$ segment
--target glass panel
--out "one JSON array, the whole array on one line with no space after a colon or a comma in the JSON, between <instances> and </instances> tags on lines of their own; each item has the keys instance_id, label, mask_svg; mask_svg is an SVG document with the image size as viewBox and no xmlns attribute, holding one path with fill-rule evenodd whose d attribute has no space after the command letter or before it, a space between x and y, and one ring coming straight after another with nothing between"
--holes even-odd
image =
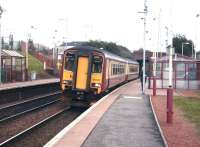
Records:
<instances>
[{"instance_id":1,"label":"glass panel","mask_svg":"<svg viewBox=\"0 0 200 147\"><path fill-rule=\"evenodd\" d=\"M111 64L111 75L113 75L113 64Z\"/></svg>"},{"instance_id":2,"label":"glass panel","mask_svg":"<svg viewBox=\"0 0 200 147\"><path fill-rule=\"evenodd\" d=\"M65 69L68 70L72 71L75 63L75 55L73 54L67 53L65 60Z\"/></svg>"},{"instance_id":3,"label":"glass panel","mask_svg":"<svg viewBox=\"0 0 200 147\"><path fill-rule=\"evenodd\" d=\"M196 64L188 64L188 66L189 70L188 68L189 72L188 76L190 80L196 80L197 72L196 74L197 69L196 68Z\"/></svg>"},{"instance_id":4,"label":"glass panel","mask_svg":"<svg viewBox=\"0 0 200 147\"><path fill-rule=\"evenodd\" d=\"M177 63L176 66L177 71L185 71L185 64L183 63Z\"/></svg>"},{"instance_id":5,"label":"glass panel","mask_svg":"<svg viewBox=\"0 0 200 147\"><path fill-rule=\"evenodd\" d=\"M190 71L188 76L190 80L196 80L197 73L194 71L191 72Z\"/></svg>"},{"instance_id":6,"label":"glass panel","mask_svg":"<svg viewBox=\"0 0 200 147\"><path fill-rule=\"evenodd\" d=\"M162 78L161 77L161 71L156 71L156 77Z\"/></svg>"},{"instance_id":7,"label":"glass panel","mask_svg":"<svg viewBox=\"0 0 200 147\"><path fill-rule=\"evenodd\" d=\"M186 75L185 76L185 71L177 71L176 74L176 78L180 78L184 79Z\"/></svg>"},{"instance_id":8,"label":"glass panel","mask_svg":"<svg viewBox=\"0 0 200 147\"><path fill-rule=\"evenodd\" d=\"M93 58L92 71L94 73L101 73L102 71L102 57L98 56L94 56Z\"/></svg>"},{"instance_id":9,"label":"glass panel","mask_svg":"<svg viewBox=\"0 0 200 147\"><path fill-rule=\"evenodd\" d=\"M129 72L137 72L137 66L131 65L133 66L129 66Z\"/></svg>"},{"instance_id":10,"label":"glass panel","mask_svg":"<svg viewBox=\"0 0 200 147\"><path fill-rule=\"evenodd\" d=\"M17 65L16 68L17 71L21 71L21 66L19 65Z\"/></svg>"},{"instance_id":11,"label":"glass panel","mask_svg":"<svg viewBox=\"0 0 200 147\"><path fill-rule=\"evenodd\" d=\"M168 67L169 67L168 63L163 63L163 69L164 71L168 71Z\"/></svg>"},{"instance_id":12,"label":"glass panel","mask_svg":"<svg viewBox=\"0 0 200 147\"><path fill-rule=\"evenodd\" d=\"M168 79L169 77L169 72L167 71L163 71L163 79Z\"/></svg>"},{"instance_id":13,"label":"glass panel","mask_svg":"<svg viewBox=\"0 0 200 147\"><path fill-rule=\"evenodd\" d=\"M156 69L157 71L161 70L162 63L156 63Z\"/></svg>"}]
</instances>

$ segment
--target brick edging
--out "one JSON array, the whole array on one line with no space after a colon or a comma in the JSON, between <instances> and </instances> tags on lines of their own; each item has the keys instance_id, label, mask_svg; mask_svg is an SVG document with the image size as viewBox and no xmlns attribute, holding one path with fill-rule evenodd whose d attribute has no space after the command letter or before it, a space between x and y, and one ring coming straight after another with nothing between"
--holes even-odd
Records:
<instances>
[{"instance_id":1,"label":"brick edging","mask_svg":"<svg viewBox=\"0 0 200 147\"><path fill-rule=\"evenodd\" d=\"M151 107L154 117L155 120L160 133L165 146L165 147L169 147L168 146L166 139L162 130L158 121L158 119L154 109L153 106L151 95L147 95L149 98Z\"/></svg>"}]
</instances>

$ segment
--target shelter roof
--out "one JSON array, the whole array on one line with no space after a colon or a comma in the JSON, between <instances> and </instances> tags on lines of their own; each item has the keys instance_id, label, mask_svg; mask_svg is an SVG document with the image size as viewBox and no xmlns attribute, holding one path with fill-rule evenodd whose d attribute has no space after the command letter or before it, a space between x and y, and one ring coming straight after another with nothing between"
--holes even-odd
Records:
<instances>
[{"instance_id":1,"label":"shelter roof","mask_svg":"<svg viewBox=\"0 0 200 147\"><path fill-rule=\"evenodd\" d=\"M25 57L16 51L12 50L7 50L3 49L1 53L2 56L7 57L17 57L22 58Z\"/></svg>"}]
</instances>

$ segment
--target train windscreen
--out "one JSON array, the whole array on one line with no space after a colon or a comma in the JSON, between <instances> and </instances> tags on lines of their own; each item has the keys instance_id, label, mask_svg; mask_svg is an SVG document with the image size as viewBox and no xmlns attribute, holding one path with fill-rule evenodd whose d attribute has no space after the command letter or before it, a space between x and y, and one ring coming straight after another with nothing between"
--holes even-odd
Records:
<instances>
[{"instance_id":1,"label":"train windscreen","mask_svg":"<svg viewBox=\"0 0 200 147\"><path fill-rule=\"evenodd\" d=\"M65 69L68 70L72 71L75 63L75 55L70 53L67 53L65 59Z\"/></svg>"},{"instance_id":2,"label":"train windscreen","mask_svg":"<svg viewBox=\"0 0 200 147\"><path fill-rule=\"evenodd\" d=\"M95 73L101 73L102 71L102 64L103 60L102 57L98 56L93 56L92 68L92 72Z\"/></svg>"}]
</instances>

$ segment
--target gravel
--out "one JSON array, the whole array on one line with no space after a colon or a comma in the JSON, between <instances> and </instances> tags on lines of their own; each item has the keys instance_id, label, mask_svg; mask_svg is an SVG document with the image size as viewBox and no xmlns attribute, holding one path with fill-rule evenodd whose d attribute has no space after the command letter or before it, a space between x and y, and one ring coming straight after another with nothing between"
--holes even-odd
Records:
<instances>
[{"instance_id":1,"label":"gravel","mask_svg":"<svg viewBox=\"0 0 200 147\"><path fill-rule=\"evenodd\" d=\"M25 146L32 147L38 147L42 146L48 142L51 139L59 132L76 118L85 110L80 108L78 109L71 109L60 115L55 119L50 121L51 122L46 123L45 125L41 127L36 129L30 133L25 135L17 141L10 145L10 146L21 147Z\"/></svg>"},{"instance_id":2,"label":"gravel","mask_svg":"<svg viewBox=\"0 0 200 147\"><path fill-rule=\"evenodd\" d=\"M153 105L161 127L168 143L169 147L200 147L200 138L197 134L197 131L195 130L193 125L187 120L186 119L181 111L174 106L173 123L174 124L167 124L166 121L166 96L155 96L157 97L152 97L152 99Z\"/></svg>"},{"instance_id":3,"label":"gravel","mask_svg":"<svg viewBox=\"0 0 200 147\"><path fill-rule=\"evenodd\" d=\"M0 123L0 142L2 142L16 134L35 124L49 116L57 112L63 108L63 107L58 101L58 103L50 105L50 106L42 108L32 112L26 114L11 120L10 120Z\"/></svg>"}]
</instances>

